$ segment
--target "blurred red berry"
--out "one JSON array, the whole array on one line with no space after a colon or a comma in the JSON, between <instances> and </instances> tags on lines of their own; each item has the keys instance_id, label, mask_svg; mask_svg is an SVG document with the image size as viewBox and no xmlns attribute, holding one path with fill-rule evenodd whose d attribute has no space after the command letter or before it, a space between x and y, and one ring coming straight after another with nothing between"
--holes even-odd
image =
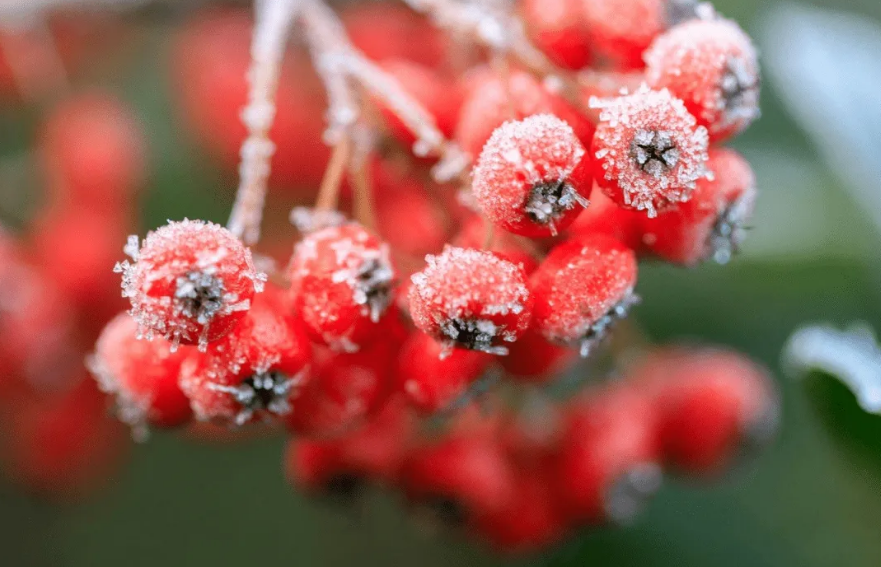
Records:
<instances>
[{"instance_id":1,"label":"blurred red berry","mask_svg":"<svg viewBox=\"0 0 881 567\"><path fill-rule=\"evenodd\" d=\"M411 277L413 284L410 290L409 309L416 327L441 342L450 346L502 355L507 354L506 343L513 343L528 328L532 310L532 298L527 287L525 274L521 268L491 252L447 246L441 255L427 257L427 268Z\"/></svg>"},{"instance_id":2,"label":"blurred red berry","mask_svg":"<svg viewBox=\"0 0 881 567\"><path fill-rule=\"evenodd\" d=\"M527 236L540 236L555 235L573 222L582 208L587 207L591 184L591 165L590 158L569 125L552 115L541 114L528 117L521 121L510 121L497 128L483 148L473 174L472 189L477 203L489 219L510 232Z\"/></svg>"},{"instance_id":3,"label":"blurred red berry","mask_svg":"<svg viewBox=\"0 0 881 567\"><path fill-rule=\"evenodd\" d=\"M508 355L499 359L500 364L504 369L507 376L523 383L546 383L553 380L563 371L572 365L578 357L577 352L570 348L564 347L551 343L535 329L529 329L519 340L510 347Z\"/></svg>"},{"instance_id":4,"label":"blurred red berry","mask_svg":"<svg viewBox=\"0 0 881 567\"><path fill-rule=\"evenodd\" d=\"M441 250L447 238L447 220L439 204L428 194L428 190L417 181L412 179L407 179L383 187L377 191L376 203L378 224L378 229L383 239L398 253L422 257L426 254Z\"/></svg>"},{"instance_id":5,"label":"blurred red berry","mask_svg":"<svg viewBox=\"0 0 881 567\"><path fill-rule=\"evenodd\" d=\"M538 265L538 260L524 248L522 239L506 232L494 231L490 244L489 250L498 256L522 268L528 276ZM450 243L454 246L473 249L481 249L486 244L487 238L488 221L479 215L471 214L462 221L460 231Z\"/></svg>"},{"instance_id":6,"label":"blurred red berry","mask_svg":"<svg viewBox=\"0 0 881 567\"><path fill-rule=\"evenodd\" d=\"M445 59L448 46L447 38L426 18L417 14L405 6L386 3L358 3L344 10L341 15L352 43L368 57L376 61L383 61L391 59L406 59L430 68L438 68Z\"/></svg>"},{"instance_id":7,"label":"blurred red berry","mask_svg":"<svg viewBox=\"0 0 881 567\"><path fill-rule=\"evenodd\" d=\"M556 64L567 69L578 70L587 66L591 60L591 46L586 25L581 13L581 0L523 0L521 4L523 18L529 27L530 34L536 45Z\"/></svg>"},{"instance_id":8,"label":"blurred red berry","mask_svg":"<svg viewBox=\"0 0 881 567\"><path fill-rule=\"evenodd\" d=\"M180 367L185 357L192 353L186 348L173 352L171 343L160 338L149 341L139 339L137 322L127 313L121 313L108 324L97 341L94 354L89 358L89 367L102 390L115 397L117 415L121 421L132 426L136 435L144 434L146 426L175 427L188 423L192 417L189 399L184 395L179 386Z\"/></svg>"},{"instance_id":9,"label":"blurred red berry","mask_svg":"<svg viewBox=\"0 0 881 567\"><path fill-rule=\"evenodd\" d=\"M582 356L587 356L595 345L605 337L616 322L627 315L629 310L638 300L633 292L637 276L637 263L633 251L611 238L597 233L562 244L554 249L531 276L530 282L535 302L532 325L535 330L551 342L580 346Z\"/></svg>"},{"instance_id":10,"label":"blurred red berry","mask_svg":"<svg viewBox=\"0 0 881 567\"><path fill-rule=\"evenodd\" d=\"M255 293L262 290L264 277L255 270L250 250L227 229L209 222L184 220L167 224L149 233L138 248L137 237L131 237L125 251L134 263L124 262L116 268L122 275L123 296L129 298L132 306L131 313L148 339L155 333L177 344L198 344L202 348L229 333L246 314Z\"/></svg>"},{"instance_id":11,"label":"blurred red berry","mask_svg":"<svg viewBox=\"0 0 881 567\"><path fill-rule=\"evenodd\" d=\"M641 212L623 208L606 196L604 192L595 185L590 195L590 206L583 210L568 228L567 233L573 240L595 234L600 234L612 237L628 247L636 251L642 248L642 239L641 222L644 216Z\"/></svg>"},{"instance_id":12,"label":"blurred red berry","mask_svg":"<svg viewBox=\"0 0 881 567\"><path fill-rule=\"evenodd\" d=\"M580 0L584 25L596 58L615 69L629 69L643 67L642 54L656 36L666 29L668 23L666 8L669 0Z\"/></svg>"},{"instance_id":13,"label":"blurred red berry","mask_svg":"<svg viewBox=\"0 0 881 567\"><path fill-rule=\"evenodd\" d=\"M657 89L665 88L684 102L685 106L701 125L708 129L711 141L720 142L745 129L759 115L759 70L756 51L751 40L735 22L721 18L711 20L695 19L676 26L657 38L645 55L647 66L646 78L651 87Z\"/></svg>"}]
</instances>

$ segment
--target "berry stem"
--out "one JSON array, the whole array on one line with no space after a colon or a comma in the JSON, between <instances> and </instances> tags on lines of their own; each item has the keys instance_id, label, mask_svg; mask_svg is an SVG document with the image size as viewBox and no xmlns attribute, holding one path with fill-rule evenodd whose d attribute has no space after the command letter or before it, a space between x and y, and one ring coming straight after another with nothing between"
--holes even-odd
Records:
<instances>
[{"instance_id":1,"label":"berry stem","mask_svg":"<svg viewBox=\"0 0 881 567\"><path fill-rule=\"evenodd\" d=\"M315 206L316 211L324 212L336 210L338 206L340 188L347 164L350 160L351 148L351 140L349 136L343 136L335 146L322 180Z\"/></svg>"},{"instance_id":2,"label":"berry stem","mask_svg":"<svg viewBox=\"0 0 881 567\"><path fill-rule=\"evenodd\" d=\"M350 176L353 184L354 194L353 216L359 222L368 230L375 233L378 226L373 199L373 189L372 180L367 162L362 160L358 164L353 164L350 168Z\"/></svg>"},{"instance_id":3,"label":"berry stem","mask_svg":"<svg viewBox=\"0 0 881 567\"><path fill-rule=\"evenodd\" d=\"M271 170L271 158L275 150L275 144L268 138L275 116L275 96L289 32L297 11L300 7L300 0L263 0L255 3L255 23L251 47L252 62L248 74L250 84L249 101L242 113L242 120L248 131L248 136L241 147L240 180L235 203L228 224L229 230L247 244L255 244L259 238L268 180Z\"/></svg>"}]
</instances>

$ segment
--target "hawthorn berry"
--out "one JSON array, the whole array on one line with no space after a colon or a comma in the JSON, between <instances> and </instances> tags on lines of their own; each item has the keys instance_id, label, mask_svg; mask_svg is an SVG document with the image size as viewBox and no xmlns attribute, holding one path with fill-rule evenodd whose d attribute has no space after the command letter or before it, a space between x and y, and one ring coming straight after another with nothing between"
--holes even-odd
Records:
<instances>
[{"instance_id":1,"label":"hawthorn berry","mask_svg":"<svg viewBox=\"0 0 881 567\"><path fill-rule=\"evenodd\" d=\"M515 474L501 446L487 431L470 431L451 434L413 449L408 456L402 469L401 486L418 520L434 528L472 528L479 517L500 512L516 495L516 485Z\"/></svg>"},{"instance_id":2,"label":"hawthorn berry","mask_svg":"<svg viewBox=\"0 0 881 567\"><path fill-rule=\"evenodd\" d=\"M594 124L560 96L551 92L529 73L514 69L505 77L487 69L480 69L467 81L464 98L455 135L455 139L464 150L474 156L479 156L483 147L496 129L508 120L519 120L535 114L553 114L568 124L585 147L589 145L595 130Z\"/></svg>"},{"instance_id":3,"label":"hawthorn berry","mask_svg":"<svg viewBox=\"0 0 881 567\"><path fill-rule=\"evenodd\" d=\"M359 224L347 223L342 225L329 227L307 234L295 247L288 271L291 282L290 296L294 308L313 340L327 345L336 351L355 352L375 337L380 322L393 300L396 272L391 260L389 247Z\"/></svg>"},{"instance_id":4,"label":"hawthorn berry","mask_svg":"<svg viewBox=\"0 0 881 567\"><path fill-rule=\"evenodd\" d=\"M755 177L748 163L735 151L723 148L710 150L707 167L712 173L712 179L700 179L690 200L655 218L642 220L642 241L649 250L664 260L685 265L693 265L711 258L722 264L727 263L739 249L746 236L746 225L752 214L756 196Z\"/></svg>"},{"instance_id":5,"label":"hawthorn berry","mask_svg":"<svg viewBox=\"0 0 881 567\"><path fill-rule=\"evenodd\" d=\"M556 64L567 69L578 70L587 66L591 60L590 40L581 13L581 0L523 0L521 4L524 20L528 22L530 35L537 46Z\"/></svg>"},{"instance_id":6,"label":"hawthorn berry","mask_svg":"<svg viewBox=\"0 0 881 567\"><path fill-rule=\"evenodd\" d=\"M615 385L586 394L572 405L568 412L557 459L555 485L569 520L593 524L609 521L621 523L631 521L659 486L661 477L657 414L651 399L628 385Z\"/></svg>"},{"instance_id":7,"label":"hawthorn berry","mask_svg":"<svg viewBox=\"0 0 881 567\"><path fill-rule=\"evenodd\" d=\"M659 415L659 433L664 461L676 470L696 475L714 474L725 470L739 456L746 455L765 445L775 433L779 412L778 400L766 370L738 353L717 349L680 348L661 352L649 357L641 366L633 371L633 379L644 383L655 400Z\"/></svg>"},{"instance_id":8,"label":"hawthorn berry","mask_svg":"<svg viewBox=\"0 0 881 567\"><path fill-rule=\"evenodd\" d=\"M483 149L473 173L473 193L480 208L489 219L510 232L527 236L555 235L574 221L581 209L588 206L588 197L591 187L591 160L569 125L553 115L542 114L528 117L521 121L508 121L495 130Z\"/></svg>"},{"instance_id":9,"label":"hawthorn berry","mask_svg":"<svg viewBox=\"0 0 881 567\"><path fill-rule=\"evenodd\" d=\"M179 385L180 368L183 361L189 353L187 348L174 351L171 343L160 338L149 341L138 340L138 323L127 313L122 313L109 322L97 341L94 354L89 357L88 366L102 391L116 397L116 413L121 421L131 426L135 435L144 436L146 426L175 427L188 423L192 417L189 399L182 392Z\"/></svg>"},{"instance_id":10,"label":"hawthorn berry","mask_svg":"<svg viewBox=\"0 0 881 567\"><path fill-rule=\"evenodd\" d=\"M645 55L647 83L654 89L665 88L682 101L698 123L708 129L711 141L720 142L744 130L759 114L759 69L756 52L751 40L735 22L721 18L691 20L674 27L657 38Z\"/></svg>"},{"instance_id":11,"label":"hawthorn berry","mask_svg":"<svg viewBox=\"0 0 881 567\"><path fill-rule=\"evenodd\" d=\"M514 343L528 328L532 310L532 297L526 284L526 276L523 269L491 252L447 246L440 255L426 257L427 267L411 277L412 285L409 296L410 313L416 327L445 345L501 355L508 354L506 343Z\"/></svg>"},{"instance_id":12,"label":"hawthorn berry","mask_svg":"<svg viewBox=\"0 0 881 567\"><path fill-rule=\"evenodd\" d=\"M282 290L271 286L258 296L242 321L226 336L210 345L205 353L198 352L186 358L181 366L180 387L190 400L196 418L227 424L240 425L260 420L265 421L290 413L293 399L310 378L311 346L303 326L291 313Z\"/></svg>"},{"instance_id":13,"label":"hawthorn berry","mask_svg":"<svg viewBox=\"0 0 881 567\"><path fill-rule=\"evenodd\" d=\"M633 94L607 100L592 99L591 105L602 110L591 150L594 157L594 178L603 191L620 206L646 212L650 218L679 202L687 201L698 180L706 176L708 137L706 128L698 125L683 103L665 89L656 91L644 86Z\"/></svg>"},{"instance_id":14,"label":"hawthorn berry","mask_svg":"<svg viewBox=\"0 0 881 567\"><path fill-rule=\"evenodd\" d=\"M129 298L132 307L131 314L139 324L140 332L150 340L156 333L175 344L198 344L201 349L229 333L245 315L256 292L262 291L265 275L256 272L250 250L227 229L209 222L185 220L167 224L148 234L139 247L137 237L131 236L125 250L132 260L119 263L115 270L122 273L123 296Z\"/></svg>"},{"instance_id":15,"label":"hawthorn berry","mask_svg":"<svg viewBox=\"0 0 881 567\"><path fill-rule=\"evenodd\" d=\"M630 309L638 300L633 292L637 276L637 265L634 252L616 240L602 234L593 234L558 245L531 276L530 284L535 302L532 324L533 328L548 340L559 344L578 345L582 356L587 356L596 344L604 338L616 322L627 315Z\"/></svg>"},{"instance_id":16,"label":"hawthorn berry","mask_svg":"<svg viewBox=\"0 0 881 567\"><path fill-rule=\"evenodd\" d=\"M482 352L455 348L451 350L442 343L423 333L413 333L403 346L398 356L397 369L397 384L413 407L423 413L430 414L446 408L466 393L470 385L483 375L492 362L492 357Z\"/></svg>"}]
</instances>

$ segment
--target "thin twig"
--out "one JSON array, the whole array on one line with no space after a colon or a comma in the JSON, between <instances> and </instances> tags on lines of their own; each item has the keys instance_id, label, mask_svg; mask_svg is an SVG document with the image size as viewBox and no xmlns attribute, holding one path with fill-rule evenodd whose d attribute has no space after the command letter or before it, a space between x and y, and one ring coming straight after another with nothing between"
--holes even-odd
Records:
<instances>
[{"instance_id":1,"label":"thin twig","mask_svg":"<svg viewBox=\"0 0 881 567\"><path fill-rule=\"evenodd\" d=\"M340 188L347 164L350 160L351 148L351 138L346 135L341 138L334 147L329 163L325 171L316 201L315 210L321 212L326 212L336 210L338 205Z\"/></svg>"}]
</instances>

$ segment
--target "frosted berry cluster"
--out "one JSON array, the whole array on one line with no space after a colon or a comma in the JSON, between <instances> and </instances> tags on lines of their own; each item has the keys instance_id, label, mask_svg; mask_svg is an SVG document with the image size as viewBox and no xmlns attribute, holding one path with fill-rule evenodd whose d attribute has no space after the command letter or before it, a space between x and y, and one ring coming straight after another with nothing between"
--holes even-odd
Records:
<instances>
[{"instance_id":1,"label":"frosted berry cluster","mask_svg":"<svg viewBox=\"0 0 881 567\"><path fill-rule=\"evenodd\" d=\"M216 167L241 174L229 225L197 220L170 221L122 244L133 227L134 196L147 177L146 136L129 108L101 92L70 97L48 116L37 140L51 205L33 225L31 239L0 232L0 398L9 417L10 464L18 478L47 493L100 480L121 454L119 427L101 413L106 406L142 441L155 429L183 429L191 435L289 434L284 468L295 487L351 505L375 484L399 491L417 520L464 531L504 551L528 551L556 543L580 526L632 522L667 474L716 476L772 435L779 405L765 369L727 349L697 346L645 347L638 330L640 264L653 261L685 266L730 261L743 244L756 200L756 181L746 159L722 145L758 117L759 69L749 36L706 4L685 0L523 0L508 12L477 2L409 2L417 11L385 2L347 7L341 16L317 0L286 21L279 2L263 0L255 26L238 10L199 12L176 31L172 70L182 124ZM261 215L292 203L296 236ZM283 33L301 31L312 60ZM43 442L61 431L72 439L63 447Z\"/></svg>"}]
</instances>

